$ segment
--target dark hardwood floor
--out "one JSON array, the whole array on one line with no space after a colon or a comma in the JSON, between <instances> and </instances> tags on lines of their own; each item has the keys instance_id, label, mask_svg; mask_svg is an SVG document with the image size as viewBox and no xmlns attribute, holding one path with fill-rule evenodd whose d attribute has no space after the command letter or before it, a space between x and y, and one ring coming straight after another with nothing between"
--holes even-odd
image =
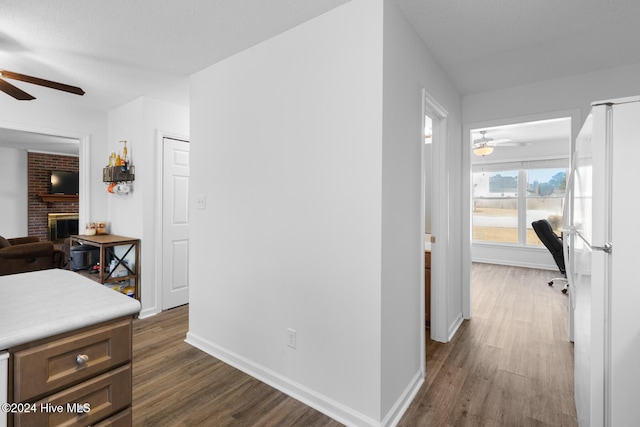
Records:
<instances>
[{"instance_id":1,"label":"dark hardwood floor","mask_svg":"<svg viewBox=\"0 0 640 427\"><path fill-rule=\"evenodd\" d=\"M554 272L481 264L473 266L472 288L473 320L465 321L450 344L427 341L427 379L400 422L401 426L577 426L573 399L573 361L572 347L567 338L567 296L545 284ZM247 375L184 343L188 325L188 306L182 306L147 319L134 320L133 409L133 426L337 426L341 424Z\"/></svg>"}]
</instances>

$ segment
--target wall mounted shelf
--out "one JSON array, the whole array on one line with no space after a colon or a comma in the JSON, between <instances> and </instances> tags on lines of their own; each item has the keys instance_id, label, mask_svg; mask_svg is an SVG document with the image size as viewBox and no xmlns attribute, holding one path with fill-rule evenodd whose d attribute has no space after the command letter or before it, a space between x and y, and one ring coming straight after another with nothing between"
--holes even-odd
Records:
<instances>
[{"instance_id":1,"label":"wall mounted shelf","mask_svg":"<svg viewBox=\"0 0 640 427\"><path fill-rule=\"evenodd\" d=\"M38 197L40 197L43 201L47 203L66 202L79 202L79 196L77 195L50 194L39 194Z\"/></svg>"},{"instance_id":2,"label":"wall mounted shelf","mask_svg":"<svg viewBox=\"0 0 640 427\"><path fill-rule=\"evenodd\" d=\"M122 166L112 166L103 168L103 182L127 182L134 181L135 177L135 167L130 166L128 170L122 170Z\"/></svg>"}]
</instances>

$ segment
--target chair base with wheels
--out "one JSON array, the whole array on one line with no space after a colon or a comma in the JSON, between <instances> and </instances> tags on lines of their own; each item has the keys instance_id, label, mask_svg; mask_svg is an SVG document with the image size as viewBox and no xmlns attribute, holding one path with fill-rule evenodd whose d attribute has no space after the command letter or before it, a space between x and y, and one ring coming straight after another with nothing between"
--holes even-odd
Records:
<instances>
[{"instance_id":1,"label":"chair base with wheels","mask_svg":"<svg viewBox=\"0 0 640 427\"><path fill-rule=\"evenodd\" d=\"M543 219L532 222L532 226L536 234L541 241L550 252L560 272L564 277L553 278L548 282L549 286L553 286L554 282L564 282L562 293L567 293L569 285L566 275L562 239L555 234L551 225L548 220Z\"/></svg>"},{"instance_id":2,"label":"chair base with wheels","mask_svg":"<svg viewBox=\"0 0 640 427\"><path fill-rule=\"evenodd\" d=\"M548 284L549 286L553 286L554 284L554 282L564 282L564 285L562 290L561 291L561 292L566 294L568 290L569 286L568 280L569 279L557 277L559 278L554 278L549 281Z\"/></svg>"}]
</instances>

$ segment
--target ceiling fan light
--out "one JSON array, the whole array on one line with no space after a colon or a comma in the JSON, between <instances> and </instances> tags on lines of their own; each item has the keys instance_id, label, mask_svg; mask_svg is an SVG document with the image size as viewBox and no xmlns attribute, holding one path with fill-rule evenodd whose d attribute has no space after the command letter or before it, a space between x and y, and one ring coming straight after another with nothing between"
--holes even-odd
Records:
<instances>
[{"instance_id":1,"label":"ceiling fan light","mask_svg":"<svg viewBox=\"0 0 640 427\"><path fill-rule=\"evenodd\" d=\"M485 156L490 154L494 151L493 147L484 144L482 145L477 147L473 149L474 154L477 156Z\"/></svg>"}]
</instances>

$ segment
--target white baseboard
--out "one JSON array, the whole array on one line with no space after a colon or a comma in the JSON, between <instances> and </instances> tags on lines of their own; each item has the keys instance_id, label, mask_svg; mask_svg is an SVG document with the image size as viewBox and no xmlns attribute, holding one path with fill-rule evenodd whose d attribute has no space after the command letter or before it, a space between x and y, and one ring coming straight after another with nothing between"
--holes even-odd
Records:
<instances>
[{"instance_id":1,"label":"white baseboard","mask_svg":"<svg viewBox=\"0 0 640 427\"><path fill-rule=\"evenodd\" d=\"M463 321L463 318L462 313L459 313L456 319L451 325L449 328L448 333L448 341L446 342L450 342L461 325Z\"/></svg>"},{"instance_id":2,"label":"white baseboard","mask_svg":"<svg viewBox=\"0 0 640 427\"><path fill-rule=\"evenodd\" d=\"M558 267L554 265L540 263L530 262L523 262L512 260L507 261L503 259L480 257L473 257L472 262L501 265L537 269L554 271L558 271Z\"/></svg>"},{"instance_id":3,"label":"white baseboard","mask_svg":"<svg viewBox=\"0 0 640 427\"><path fill-rule=\"evenodd\" d=\"M321 412L339 422L348 426L360 426L381 427L380 423L338 402L263 366L208 341L188 331L185 342L234 367L301 402Z\"/></svg>"},{"instance_id":4,"label":"white baseboard","mask_svg":"<svg viewBox=\"0 0 640 427\"><path fill-rule=\"evenodd\" d=\"M384 418L380 426L391 427L395 427L399 422L418 392L424 382L424 378L420 369L419 370L400 397Z\"/></svg>"},{"instance_id":5,"label":"white baseboard","mask_svg":"<svg viewBox=\"0 0 640 427\"><path fill-rule=\"evenodd\" d=\"M147 309L144 310L141 310L138 317L140 319L142 319L154 316L157 314L155 307Z\"/></svg>"}]
</instances>

